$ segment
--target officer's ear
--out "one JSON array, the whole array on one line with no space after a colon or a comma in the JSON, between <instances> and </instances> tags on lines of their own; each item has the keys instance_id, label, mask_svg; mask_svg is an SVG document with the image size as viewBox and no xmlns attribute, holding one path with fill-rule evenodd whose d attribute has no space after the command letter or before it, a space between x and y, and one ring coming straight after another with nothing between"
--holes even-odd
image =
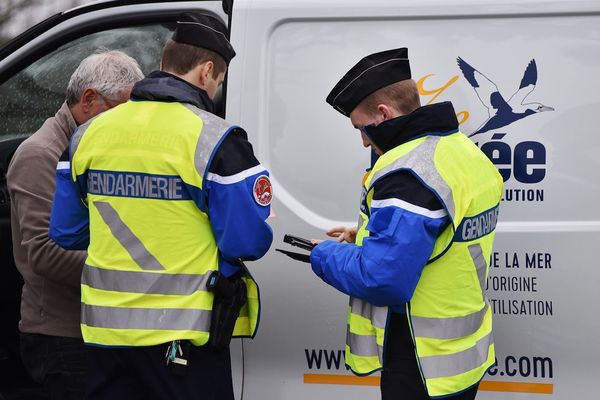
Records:
<instances>
[{"instance_id":1,"label":"officer's ear","mask_svg":"<svg viewBox=\"0 0 600 400\"><path fill-rule=\"evenodd\" d=\"M401 113L392 106L384 103L382 103L377 106L378 113L383 117L383 121L387 121L388 120L399 116L402 115Z\"/></svg>"},{"instance_id":2,"label":"officer's ear","mask_svg":"<svg viewBox=\"0 0 600 400\"><path fill-rule=\"evenodd\" d=\"M208 83L213 77L214 64L213 62L209 60L199 65L199 70L198 83L199 81L201 88L205 88Z\"/></svg>"}]
</instances>

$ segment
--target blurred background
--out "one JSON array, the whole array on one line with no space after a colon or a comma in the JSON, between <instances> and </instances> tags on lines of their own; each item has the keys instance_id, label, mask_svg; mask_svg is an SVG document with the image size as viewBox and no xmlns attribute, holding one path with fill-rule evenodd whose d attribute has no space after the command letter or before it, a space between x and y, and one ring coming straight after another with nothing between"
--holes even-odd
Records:
<instances>
[{"instance_id":1,"label":"blurred background","mask_svg":"<svg viewBox=\"0 0 600 400\"><path fill-rule=\"evenodd\" d=\"M59 12L84 4L95 2L95 0L0 0L0 46L30 27Z\"/></svg>"}]
</instances>

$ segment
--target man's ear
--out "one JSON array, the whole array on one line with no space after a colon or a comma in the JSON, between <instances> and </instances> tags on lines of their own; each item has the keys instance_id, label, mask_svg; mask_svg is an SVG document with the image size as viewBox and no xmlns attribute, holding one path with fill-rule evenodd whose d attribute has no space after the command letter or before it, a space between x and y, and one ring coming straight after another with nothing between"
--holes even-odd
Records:
<instances>
[{"instance_id":1,"label":"man's ear","mask_svg":"<svg viewBox=\"0 0 600 400\"><path fill-rule=\"evenodd\" d=\"M88 89L85 89L80 98L80 105L81 109L85 114L89 114L91 110L93 102L97 100L97 94L95 90L90 88L86 88Z\"/></svg>"},{"instance_id":2,"label":"man's ear","mask_svg":"<svg viewBox=\"0 0 600 400\"><path fill-rule=\"evenodd\" d=\"M401 115L403 115L399 112L393 107L389 105L382 103L377 106L378 112L383 116L384 120L384 121L395 118L396 117Z\"/></svg>"},{"instance_id":3,"label":"man's ear","mask_svg":"<svg viewBox=\"0 0 600 400\"><path fill-rule=\"evenodd\" d=\"M200 65L199 74L200 74L199 78L199 82L202 87L206 87L204 86L207 85L208 81L212 76L214 67L214 63L211 61L207 61Z\"/></svg>"}]
</instances>

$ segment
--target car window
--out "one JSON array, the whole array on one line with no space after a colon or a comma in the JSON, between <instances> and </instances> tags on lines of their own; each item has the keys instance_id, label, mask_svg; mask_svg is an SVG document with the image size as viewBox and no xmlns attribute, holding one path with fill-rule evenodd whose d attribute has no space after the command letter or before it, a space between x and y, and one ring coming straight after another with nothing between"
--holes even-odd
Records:
<instances>
[{"instance_id":1,"label":"car window","mask_svg":"<svg viewBox=\"0 0 600 400\"><path fill-rule=\"evenodd\" d=\"M115 29L95 33L79 38L60 47L55 51L40 59L5 82L0 87L0 140L30 135L38 129L46 119L54 115L65 99L66 88L70 77L82 59L100 49L121 50L137 60L145 75L159 68L160 54L165 42L171 35L174 26L168 24L162 25L156 24Z\"/></svg>"}]
</instances>

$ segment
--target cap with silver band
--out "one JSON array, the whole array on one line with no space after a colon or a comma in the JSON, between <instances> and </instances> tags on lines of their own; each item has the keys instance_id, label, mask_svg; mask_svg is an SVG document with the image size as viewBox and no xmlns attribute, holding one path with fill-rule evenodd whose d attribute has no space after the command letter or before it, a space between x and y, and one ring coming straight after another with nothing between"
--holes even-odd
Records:
<instances>
[{"instance_id":1,"label":"cap with silver band","mask_svg":"<svg viewBox=\"0 0 600 400\"><path fill-rule=\"evenodd\" d=\"M180 17L173 35L172 40L176 42L186 44L213 51L222 56L227 65L236 54L232 46L227 38L227 30L224 24L217 19L208 15L192 13L183 13Z\"/></svg>"},{"instance_id":2,"label":"cap with silver band","mask_svg":"<svg viewBox=\"0 0 600 400\"><path fill-rule=\"evenodd\" d=\"M400 48L371 54L362 59L346 73L330 92L326 99L328 103L343 115L348 116L360 102L372 93L379 89L399 81L411 79L411 74L407 48Z\"/></svg>"}]
</instances>

